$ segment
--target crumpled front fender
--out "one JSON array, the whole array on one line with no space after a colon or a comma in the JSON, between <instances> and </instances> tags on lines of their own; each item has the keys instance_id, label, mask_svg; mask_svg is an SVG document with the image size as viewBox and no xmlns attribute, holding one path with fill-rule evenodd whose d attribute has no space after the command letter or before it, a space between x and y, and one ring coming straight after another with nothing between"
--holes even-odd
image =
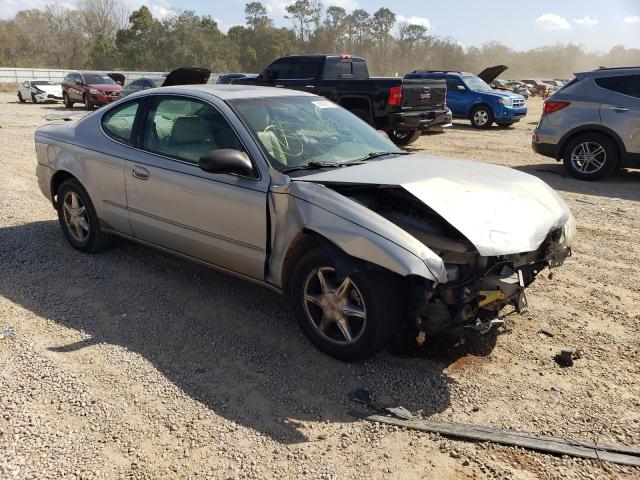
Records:
<instances>
[{"instance_id":1,"label":"crumpled front fender","mask_svg":"<svg viewBox=\"0 0 640 480\"><path fill-rule=\"evenodd\" d=\"M267 276L269 282L281 287L284 282L282 275L284 262L287 252L300 233L304 231L315 232L333 243L349 255L382 267L403 276L414 275L436 282L446 282L446 274L443 260L427 247L400 228L369 209L320 184L298 181L293 181L271 188L269 195L269 206L271 221L271 248Z\"/></svg>"}]
</instances>

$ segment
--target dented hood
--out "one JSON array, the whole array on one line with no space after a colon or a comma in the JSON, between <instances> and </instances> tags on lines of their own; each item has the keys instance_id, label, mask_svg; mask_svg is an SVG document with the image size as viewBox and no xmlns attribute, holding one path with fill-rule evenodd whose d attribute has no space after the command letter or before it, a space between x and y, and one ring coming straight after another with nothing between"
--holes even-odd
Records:
<instances>
[{"instance_id":1,"label":"dented hood","mask_svg":"<svg viewBox=\"0 0 640 480\"><path fill-rule=\"evenodd\" d=\"M478 250L481 255L488 256L527 252L536 250L552 229L562 227L571 215L567 206L555 191L538 178L510 168L472 161L414 154L386 159L299 177L294 180L330 184L362 184L383 186L400 186L433 210L461 232Z\"/></svg>"}]
</instances>

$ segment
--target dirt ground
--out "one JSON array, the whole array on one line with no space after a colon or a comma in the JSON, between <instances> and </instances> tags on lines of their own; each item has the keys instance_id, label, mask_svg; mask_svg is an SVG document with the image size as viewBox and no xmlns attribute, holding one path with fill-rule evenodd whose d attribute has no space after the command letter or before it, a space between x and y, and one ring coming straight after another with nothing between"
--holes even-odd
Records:
<instances>
[{"instance_id":1,"label":"dirt ground","mask_svg":"<svg viewBox=\"0 0 640 480\"><path fill-rule=\"evenodd\" d=\"M0 340L0 479L296 478L353 479L375 478L500 479L640 479L640 469L529 452L507 447L450 440L443 437L372 424L354 419L348 412L362 409L348 400L350 391L366 387L379 402L403 406L425 417L634 446L640 444L640 171L625 171L599 184L582 182L566 177L560 164L531 152L530 137L541 111L541 100L529 99L530 114L513 128L477 131L461 120L443 135L423 137L410 149L437 155L466 158L509 166L539 177L559 191L577 217L578 235L573 256L549 278L546 273L528 290L529 312L507 316L507 329L490 342L467 334L463 345L456 336L430 340L429 348L419 355L405 356L386 353L366 363L350 365L335 361L312 348L299 331L286 301L268 290L140 246L125 242L101 255L89 256L74 251L64 240L53 209L37 188L33 132L47 117L65 111L61 105L17 104L14 95L0 92L0 329L13 326L16 331ZM552 358L565 345L583 352L572 368L560 368Z\"/></svg>"}]
</instances>

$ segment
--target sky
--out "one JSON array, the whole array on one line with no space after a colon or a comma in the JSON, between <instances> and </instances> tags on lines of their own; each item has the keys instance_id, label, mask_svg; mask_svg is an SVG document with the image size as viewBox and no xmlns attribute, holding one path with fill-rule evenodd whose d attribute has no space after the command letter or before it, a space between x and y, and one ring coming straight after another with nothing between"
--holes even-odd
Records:
<instances>
[{"instance_id":1,"label":"sky","mask_svg":"<svg viewBox=\"0 0 640 480\"><path fill-rule=\"evenodd\" d=\"M320 0L323 5L340 5L348 11L361 7L371 13L383 6L392 10L400 20L427 26L431 34L455 39L464 46L477 46L490 41L498 41L518 51L558 43L572 43L582 45L591 51L604 52L616 45L622 45L628 48L640 48L640 0L537 0L531 1L477 0L352 0ZM178 10L193 10L200 15L211 15L225 32L230 26L243 24L245 0L123 0L132 10L145 3L157 17L167 16ZM72 7L81 0L0 0L0 18L11 18L19 10L31 8L42 8L50 2ZM291 26L291 21L284 18L286 6L294 0L262 0L276 26Z\"/></svg>"}]
</instances>

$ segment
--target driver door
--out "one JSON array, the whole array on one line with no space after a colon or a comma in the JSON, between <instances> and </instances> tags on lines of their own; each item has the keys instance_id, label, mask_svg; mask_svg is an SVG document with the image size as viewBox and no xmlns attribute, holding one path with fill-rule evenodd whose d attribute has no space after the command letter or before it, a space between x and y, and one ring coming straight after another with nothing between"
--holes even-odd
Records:
<instances>
[{"instance_id":1,"label":"driver door","mask_svg":"<svg viewBox=\"0 0 640 480\"><path fill-rule=\"evenodd\" d=\"M216 107L202 100L185 96L153 95L144 126L140 147L134 160L129 160L125 180L130 223L135 236L142 241L257 279L263 279L267 239L267 225L266 210L268 179L260 179L256 168L256 177L250 178L227 174L214 174L203 171L198 165L199 157L215 149L229 148L248 152L228 121Z\"/></svg>"}]
</instances>

